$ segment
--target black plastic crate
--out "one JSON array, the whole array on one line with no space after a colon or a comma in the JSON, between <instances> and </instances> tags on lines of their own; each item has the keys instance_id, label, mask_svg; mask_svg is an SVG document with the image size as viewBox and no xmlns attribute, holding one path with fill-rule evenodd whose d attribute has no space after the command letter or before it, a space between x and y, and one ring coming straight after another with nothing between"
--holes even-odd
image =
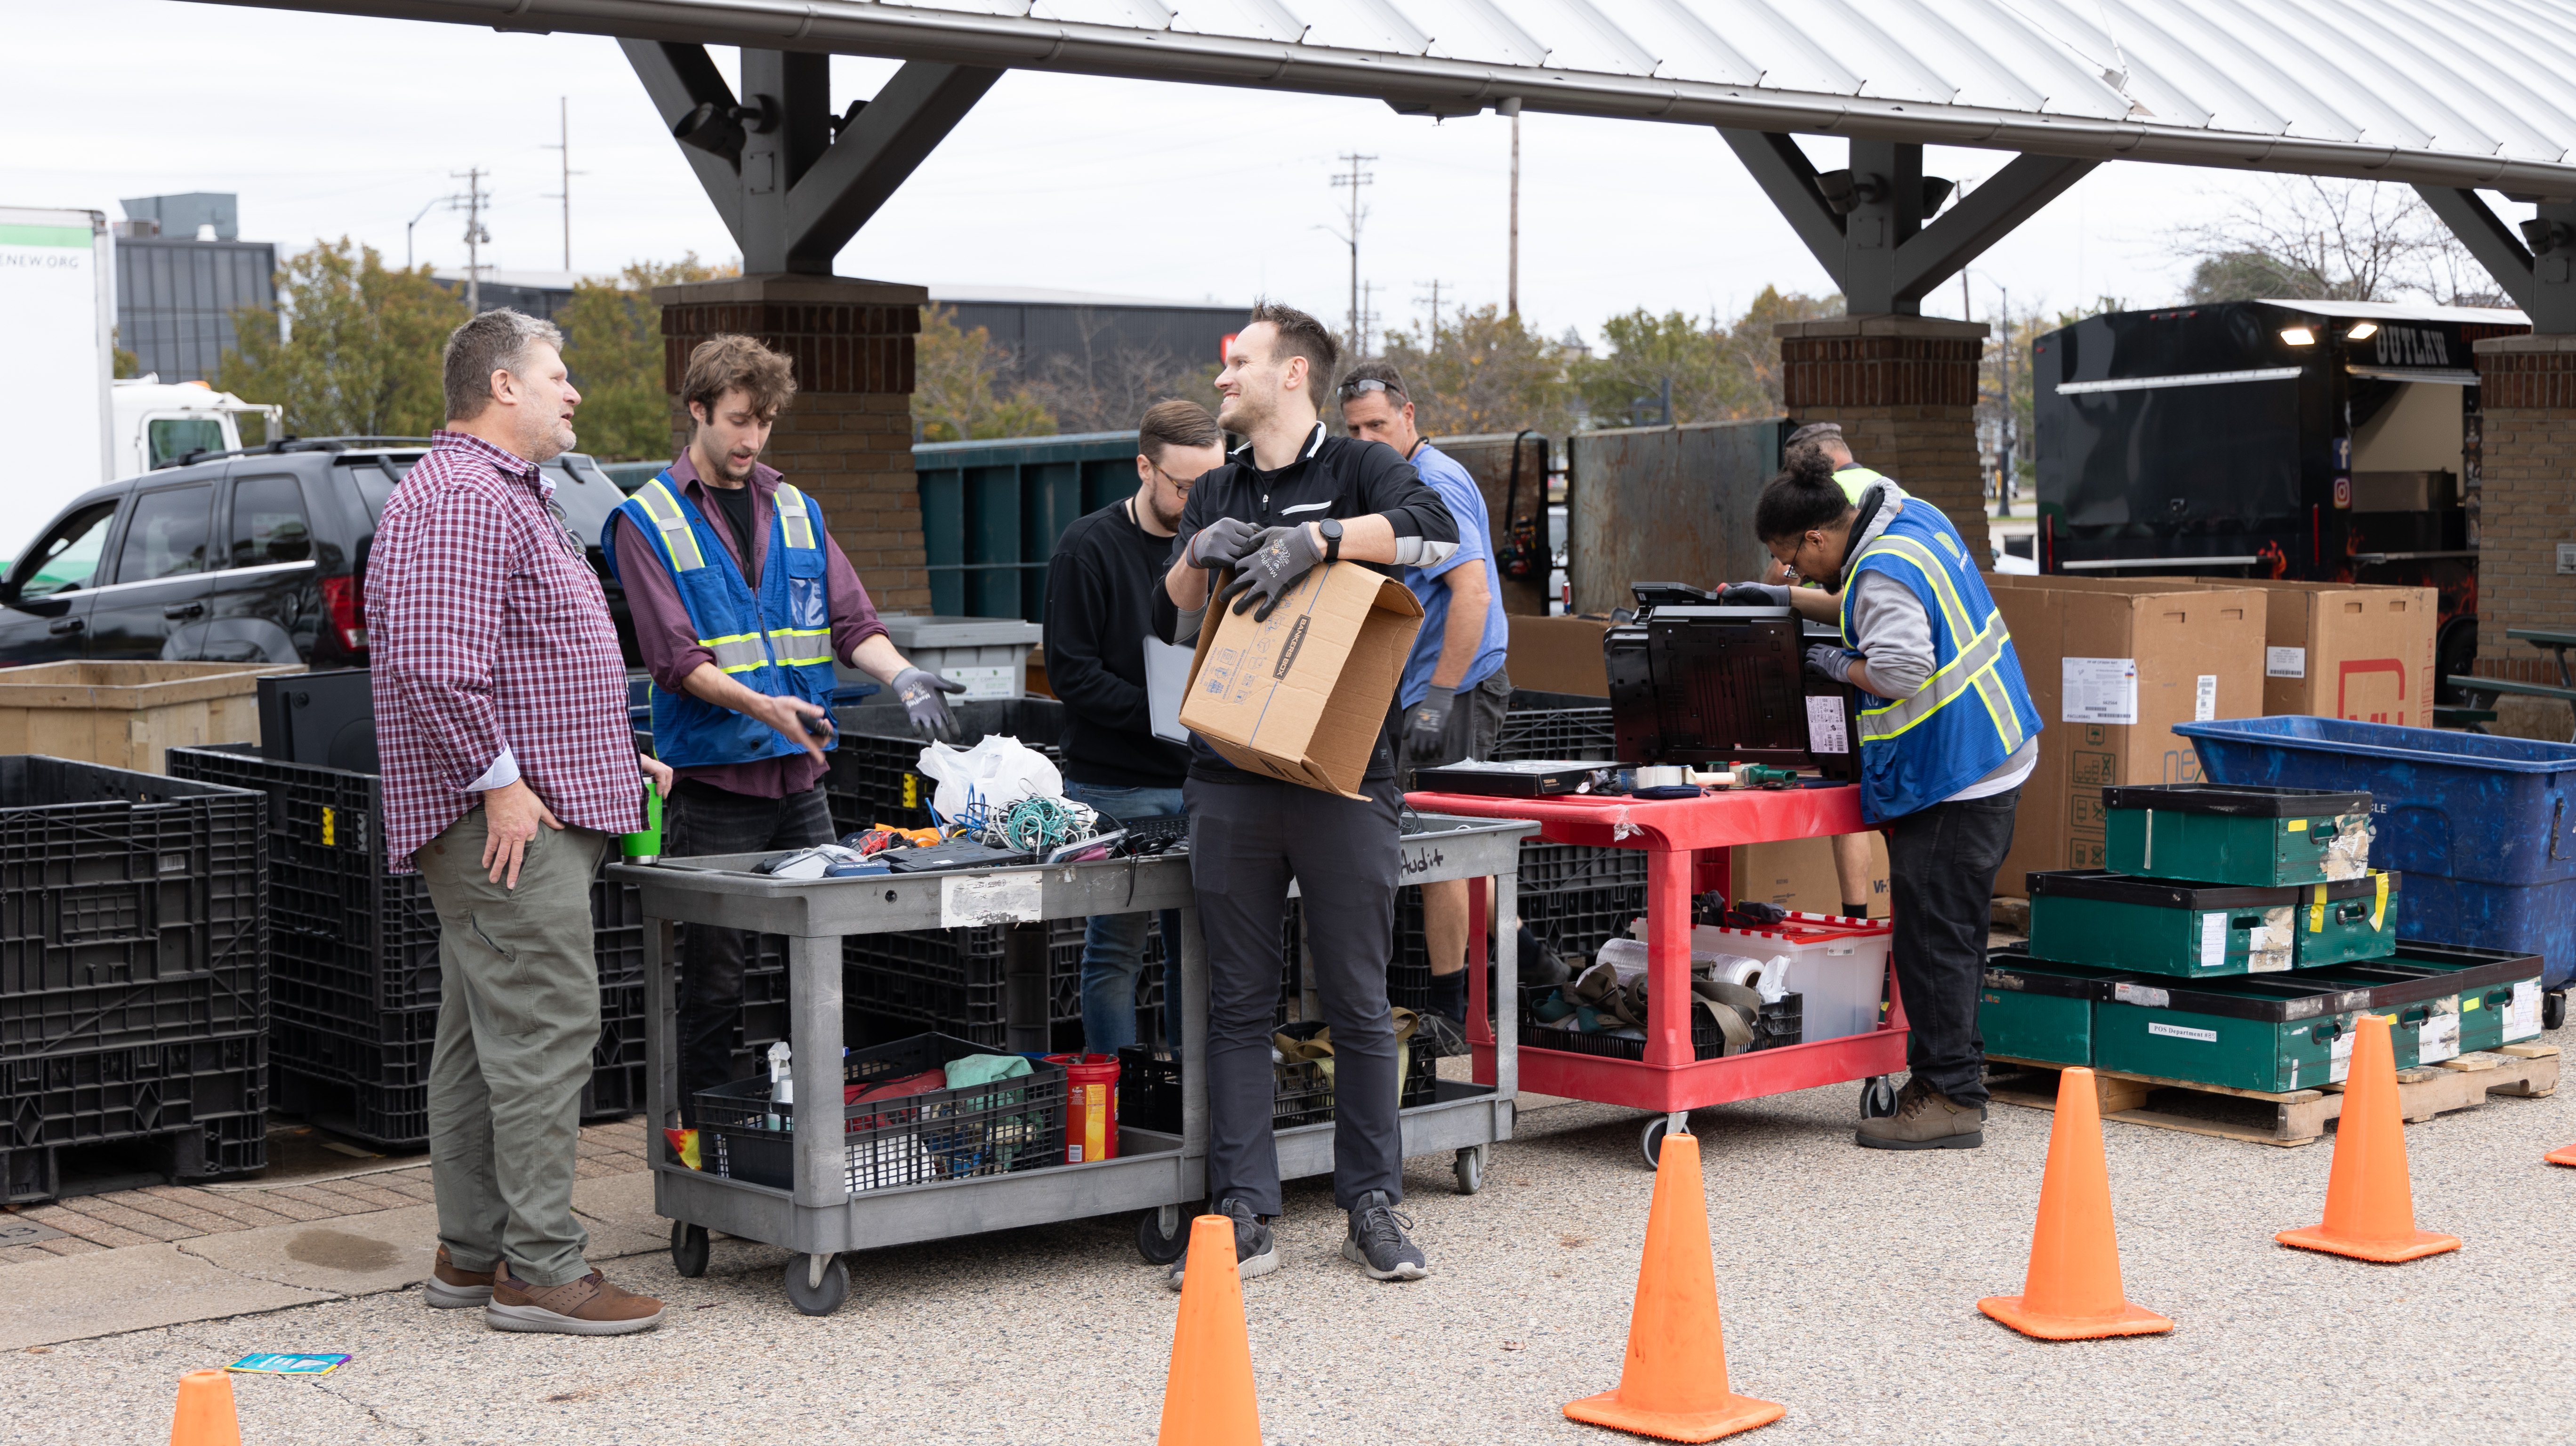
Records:
<instances>
[{"instance_id":1,"label":"black plastic crate","mask_svg":"<svg viewBox=\"0 0 2576 1446\"><path fill-rule=\"evenodd\" d=\"M39 1052L87 1051L260 1030L266 1018L266 844L256 825L261 799L240 790L43 756L0 756L0 1058Z\"/></svg>"},{"instance_id":2,"label":"black plastic crate","mask_svg":"<svg viewBox=\"0 0 2576 1446\"><path fill-rule=\"evenodd\" d=\"M850 1192L1026 1171L1063 1163L1066 1090L1063 1067L1041 1063L1026 1077L842 1105L839 1111L847 1141L846 1185ZM694 1099L703 1147L713 1142L707 1166L714 1173L784 1190L793 1188L794 1123L799 1107L771 1103L771 1082L764 1076L700 1092ZM949 1036L932 1032L883 1045L850 1050L843 1060L844 1088L879 1086L970 1056L1002 1052Z\"/></svg>"},{"instance_id":3,"label":"black plastic crate","mask_svg":"<svg viewBox=\"0 0 2576 1446\"><path fill-rule=\"evenodd\" d=\"M276 1073L276 1093L273 1108L280 1113L300 1117L352 1138L394 1150L416 1149L428 1141L426 1085L390 1088L315 1077L282 1065Z\"/></svg>"},{"instance_id":4,"label":"black plastic crate","mask_svg":"<svg viewBox=\"0 0 2576 1446\"><path fill-rule=\"evenodd\" d=\"M936 783L918 773L916 766L925 743L912 733L904 707L894 703L874 703L834 710L839 734L824 785L836 833L843 835L880 823L910 828L930 826L934 822L929 805ZM1062 754L1056 744L1062 728L1063 705L1052 698L976 700L950 705L960 730L954 746L967 749L991 733L1012 737L1060 763Z\"/></svg>"},{"instance_id":5,"label":"black plastic crate","mask_svg":"<svg viewBox=\"0 0 2576 1446\"><path fill-rule=\"evenodd\" d=\"M1560 888L1519 894L1521 916L1536 935L1562 954L1590 954L1609 938L1624 935L1632 921L1645 912L1645 882L1638 881L1586 888ZM1420 1011L1430 1008L1431 980L1420 888L1408 885L1398 890L1396 934L1390 957L1388 985L1390 1004ZM1643 851L1598 849L1595 854L1630 854L1643 862Z\"/></svg>"},{"instance_id":6,"label":"black plastic crate","mask_svg":"<svg viewBox=\"0 0 2576 1446\"><path fill-rule=\"evenodd\" d=\"M1616 760L1616 733L1607 699L1515 690L1501 725L1491 761L1550 760L1612 762Z\"/></svg>"},{"instance_id":7,"label":"black plastic crate","mask_svg":"<svg viewBox=\"0 0 2576 1446\"><path fill-rule=\"evenodd\" d=\"M1518 888L1521 895L1614 887L1642 887L1647 881L1649 854L1643 850L1558 843L1533 836L1522 840L1517 854Z\"/></svg>"},{"instance_id":8,"label":"black plastic crate","mask_svg":"<svg viewBox=\"0 0 2576 1446\"><path fill-rule=\"evenodd\" d=\"M260 1113L198 1119L181 1128L91 1142L0 1150L0 1203L18 1205L59 1198L65 1176L79 1171L83 1165L126 1173L139 1167L158 1172L174 1180L213 1180L240 1176L265 1168L266 1119Z\"/></svg>"},{"instance_id":9,"label":"black plastic crate","mask_svg":"<svg viewBox=\"0 0 2576 1446\"><path fill-rule=\"evenodd\" d=\"M985 1045L1000 1046L1009 1018L1013 952L1044 953L1044 1021L1035 1018L1037 1006L1031 1005L1024 1023L1054 1025L1079 1021L1084 919L1070 918L1017 926L992 925L848 936L844 942L845 998L851 1005L885 1017L908 1019ZM1023 969L1034 973L1037 960L1027 958Z\"/></svg>"},{"instance_id":10,"label":"black plastic crate","mask_svg":"<svg viewBox=\"0 0 2576 1446\"><path fill-rule=\"evenodd\" d=\"M253 1032L221 1037L0 1061L0 1152L40 1149L173 1133L219 1117L262 1114L266 1107L267 1046L265 1034Z\"/></svg>"}]
</instances>

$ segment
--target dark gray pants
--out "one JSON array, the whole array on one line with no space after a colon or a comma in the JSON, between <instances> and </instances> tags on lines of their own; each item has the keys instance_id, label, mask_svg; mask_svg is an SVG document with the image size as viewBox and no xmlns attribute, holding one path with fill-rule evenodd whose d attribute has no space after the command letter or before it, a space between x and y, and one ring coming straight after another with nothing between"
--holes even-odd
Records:
<instances>
[{"instance_id":1,"label":"dark gray pants","mask_svg":"<svg viewBox=\"0 0 2576 1446\"><path fill-rule=\"evenodd\" d=\"M677 950L681 973L677 1012L683 1123L694 1127L694 1095L737 1078L733 1043L741 1019L745 963L753 936L744 931L689 924L680 926ZM700 780L682 780L671 795L664 850L670 858L799 849L833 841L834 833L822 786L777 800L736 794Z\"/></svg>"},{"instance_id":2,"label":"dark gray pants","mask_svg":"<svg viewBox=\"0 0 2576 1446\"><path fill-rule=\"evenodd\" d=\"M1888 831L1894 967L1909 1028L1907 1061L1910 1071L1959 1105L1984 1104L1988 1093L1983 1078L1983 1044L1976 1020L1990 925L1992 885L2012 839L2019 789L1982 798L1941 803L1894 820Z\"/></svg>"},{"instance_id":3,"label":"dark gray pants","mask_svg":"<svg viewBox=\"0 0 2576 1446\"><path fill-rule=\"evenodd\" d=\"M1346 1210L1373 1189L1402 1198L1396 1047L1386 986L1399 860L1398 795L1391 781L1366 785L1367 802L1279 782L1211 783L1192 778L1185 786L1193 875L1209 975L1208 1090L1212 1126L1207 1180L1211 1203L1238 1197L1261 1216L1281 1213L1282 1197L1272 1124L1275 1090L1271 1038L1282 976L1281 934L1289 883L1298 882L1317 992L1330 1027L1335 1069L1335 1199Z\"/></svg>"}]
</instances>

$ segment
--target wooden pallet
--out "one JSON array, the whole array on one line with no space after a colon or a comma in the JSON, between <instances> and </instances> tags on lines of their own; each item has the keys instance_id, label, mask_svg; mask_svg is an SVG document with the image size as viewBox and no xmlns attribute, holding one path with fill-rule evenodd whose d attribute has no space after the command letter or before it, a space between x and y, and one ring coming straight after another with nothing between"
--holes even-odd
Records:
<instances>
[{"instance_id":1,"label":"wooden pallet","mask_svg":"<svg viewBox=\"0 0 2576 1446\"><path fill-rule=\"evenodd\" d=\"M2288 1092L2265 1092L2148 1076L2096 1070L2095 1079L2100 1112L2105 1119L2283 1147L2307 1145L2324 1137L2326 1124L2341 1114L2344 1087L2340 1084ZM2438 1114L2483 1104L2490 1092L2535 1099L2553 1093L2559 1078L2558 1050L2554 1046L2515 1044L2398 1072L2401 1112L2408 1123L2423 1122ZM2272 1104L2275 1119L2271 1129L2181 1116L2145 1108L2151 1094L2167 1088ZM2062 1065L1990 1055L1989 1064L2013 1067L2018 1073L1996 1080L1989 1092L1993 1101L2053 1111Z\"/></svg>"}]
</instances>

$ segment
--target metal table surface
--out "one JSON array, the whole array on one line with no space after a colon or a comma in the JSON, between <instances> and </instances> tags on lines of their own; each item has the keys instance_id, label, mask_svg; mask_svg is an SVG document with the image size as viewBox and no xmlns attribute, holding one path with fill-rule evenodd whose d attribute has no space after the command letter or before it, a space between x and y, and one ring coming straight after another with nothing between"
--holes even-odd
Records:
<instances>
[{"instance_id":1,"label":"metal table surface","mask_svg":"<svg viewBox=\"0 0 2576 1446\"><path fill-rule=\"evenodd\" d=\"M611 864L609 876L638 885L645 916L647 1119L657 1213L676 1222L787 1248L804 1256L809 1291L820 1291L837 1253L1127 1211L1149 1212L1164 1239L1184 1235L1180 1207L1205 1197L1208 1129L1205 1087L1206 967L1186 854L1085 864L788 881L750 871L767 853ZM1115 1159L850 1193L843 1133L809 1129L794 1133L794 1188L781 1190L689 1168L672 1156L659 1128L673 1122L678 1093L673 924L687 922L783 935L787 938L793 1086L798 1100L841 1099L844 1034L841 940L848 935L1161 910L1181 911L1178 979L1183 1005L1183 1129L1177 1136L1122 1127ZM1477 1187L1487 1146L1510 1138L1518 1061L1510 1022L1487 1053L1486 1083L1440 1081L1433 1101L1400 1111L1405 1155L1456 1150L1461 1189ZM1492 878L1502 919L1516 913L1518 842L1536 826L1518 821L1416 815L1406 819L1401 878L1405 884ZM1282 1178L1330 1173L1333 1123L1280 1130L1276 1136ZM1494 938L1496 978L1517 979L1516 932L1504 928ZM1484 908L1471 908L1470 963L1483 957Z\"/></svg>"}]
</instances>

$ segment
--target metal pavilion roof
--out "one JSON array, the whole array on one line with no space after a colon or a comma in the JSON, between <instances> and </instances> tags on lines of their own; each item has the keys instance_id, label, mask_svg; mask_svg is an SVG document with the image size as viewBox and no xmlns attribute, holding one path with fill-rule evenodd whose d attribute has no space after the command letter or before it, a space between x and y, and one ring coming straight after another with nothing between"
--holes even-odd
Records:
<instances>
[{"instance_id":1,"label":"metal pavilion roof","mask_svg":"<svg viewBox=\"0 0 2576 1446\"><path fill-rule=\"evenodd\" d=\"M906 0L214 0L279 8L790 50L819 51L1372 97L1410 111L1461 115L1509 101L1544 111L2232 168L2343 175L2556 197L2576 196L2576 0Z\"/></svg>"}]
</instances>

